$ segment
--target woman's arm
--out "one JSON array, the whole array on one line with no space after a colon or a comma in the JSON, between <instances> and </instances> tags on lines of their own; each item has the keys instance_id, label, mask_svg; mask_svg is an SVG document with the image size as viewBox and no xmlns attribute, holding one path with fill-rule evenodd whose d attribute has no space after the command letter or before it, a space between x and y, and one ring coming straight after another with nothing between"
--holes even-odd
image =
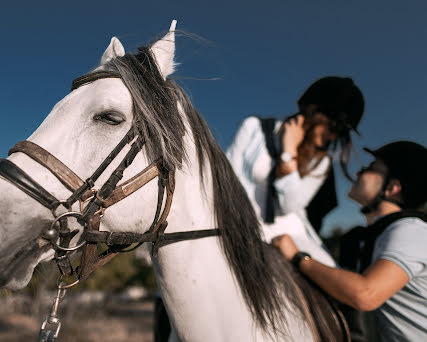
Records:
<instances>
[{"instance_id":1,"label":"woman's arm","mask_svg":"<svg viewBox=\"0 0 427 342\"><path fill-rule=\"evenodd\" d=\"M284 161L280 157L277 163L275 172L276 178L281 178L298 170L298 164L297 160L298 154L298 148L304 139L306 133L303 127L304 121L304 115L298 115L294 118L292 118L284 122L281 130L283 131L281 145L282 143L282 152L288 155L292 159Z\"/></svg>"}]
</instances>

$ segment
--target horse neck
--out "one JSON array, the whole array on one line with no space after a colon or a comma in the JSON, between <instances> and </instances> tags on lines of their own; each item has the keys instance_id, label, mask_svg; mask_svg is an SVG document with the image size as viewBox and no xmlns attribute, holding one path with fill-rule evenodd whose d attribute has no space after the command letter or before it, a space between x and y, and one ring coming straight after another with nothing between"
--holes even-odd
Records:
<instances>
[{"instance_id":1,"label":"horse neck","mask_svg":"<svg viewBox=\"0 0 427 342\"><path fill-rule=\"evenodd\" d=\"M210 172L205 172L202 180L199 173L199 165L196 153L193 148L187 149L188 162L183 165L182 169L176 171L176 185L171 210L168 219L168 224L167 232L178 231L187 231L194 230L211 229L216 227L213 203L212 178ZM203 170L209 170L209 165L205 165ZM185 138L185 144L189 143L188 138Z\"/></svg>"},{"instance_id":2,"label":"horse neck","mask_svg":"<svg viewBox=\"0 0 427 342\"><path fill-rule=\"evenodd\" d=\"M212 341L223 340L223 336L231 336L237 332L250 331L253 324L252 318L248 311L222 250L218 236L201 239L177 242L160 248L158 256L153 259L158 284L161 289L171 320L181 339L196 340L206 339L207 334L212 336ZM212 182L209 165L207 160L204 170L206 170L202 180L199 174L199 165L197 155L191 139L186 137L188 163L176 172L176 187L166 232L174 232L217 228L214 215ZM240 321L232 330L228 323L224 327L219 320L212 317L213 311L223 317L237 315ZM199 322L196 328L193 322ZM184 339L182 333L187 334Z\"/></svg>"}]
</instances>

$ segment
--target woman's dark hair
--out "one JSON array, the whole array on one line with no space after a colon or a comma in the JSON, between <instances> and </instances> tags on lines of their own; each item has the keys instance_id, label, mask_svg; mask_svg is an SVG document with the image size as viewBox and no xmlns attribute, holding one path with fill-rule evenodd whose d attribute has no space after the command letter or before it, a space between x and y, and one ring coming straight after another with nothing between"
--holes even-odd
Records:
<instances>
[{"instance_id":1,"label":"woman's dark hair","mask_svg":"<svg viewBox=\"0 0 427 342\"><path fill-rule=\"evenodd\" d=\"M308 174L318 166L323 157L327 155L328 150L327 146L325 149L319 149L313 142L313 133L316 126L321 125L328 125L329 119L322 115L306 115L304 126L306 130L305 136L302 142L298 148L298 170L302 178L303 177ZM315 161L313 164L313 160ZM326 173L330 171L328 170Z\"/></svg>"},{"instance_id":2,"label":"woman's dark hair","mask_svg":"<svg viewBox=\"0 0 427 342\"><path fill-rule=\"evenodd\" d=\"M361 91L354 83L352 79L345 77L329 76L320 79L313 83L303 94L298 101L299 108L309 105L316 105L316 112L320 112L330 119L330 129L337 134L337 140L333 147L335 149L338 144L341 145L340 164L344 174L349 179L351 179L348 170L348 165L352 148L350 132L352 129L358 134L357 128L364 111L364 99Z\"/></svg>"}]
</instances>

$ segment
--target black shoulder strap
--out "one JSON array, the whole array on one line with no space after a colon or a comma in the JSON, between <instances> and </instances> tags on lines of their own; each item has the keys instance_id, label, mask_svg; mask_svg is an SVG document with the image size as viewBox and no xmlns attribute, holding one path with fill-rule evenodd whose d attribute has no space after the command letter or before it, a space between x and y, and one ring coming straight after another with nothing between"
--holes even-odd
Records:
<instances>
[{"instance_id":1,"label":"black shoulder strap","mask_svg":"<svg viewBox=\"0 0 427 342\"><path fill-rule=\"evenodd\" d=\"M276 121L276 119L274 118L259 118L261 117L257 118L260 120L263 133L264 133L266 144L267 149L269 153L273 160L276 160L279 152L277 151L274 140L274 129Z\"/></svg>"},{"instance_id":2,"label":"black shoulder strap","mask_svg":"<svg viewBox=\"0 0 427 342\"><path fill-rule=\"evenodd\" d=\"M371 264L372 260L373 252L376 240L392 223L403 218L418 218L427 223L427 214L420 211L414 210L403 210L398 212L387 215L376 221L373 225L369 226L364 230L364 234L360 237L363 242L359 257L360 265L360 272L362 272Z\"/></svg>"},{"instance_id":3,"label":"black shoulder strap","mask_svg":"<svg viewBox=\"0 0 427 342\"><path fill-rule=\"evenodd\" d=\"M322 222L324 217L333 209L338 206L337 197L335 183L335 179L333 167L329 170L327 177L322 185L311 201L306 208L307 216L311 224L318 234L322 226Z\"/></svg>"},{"instance_id":4,"label":"black shoulder strap","mask_svg":"<svg viewBox=\"0 0 427 342\"><path fill-rule=\"evenodd\" d=\"M361 249L361 241L363 241L365 233L367 228L364 226L356 226L351 229L339 238L339 249L338 264L342 267L351 271L356 272L358 271L358 260L360 255Z\"/></svg>"},{"instance_id":5,"label":"black shoulder strap","mask_svg":"<svg viewBox=\"0 0 427 342\"><path fill-rule=\"evenodd\" d=\"M277 194L273 184L275 176L275 170L276 162L279 152L275 146L274 135L274 130L276 119L274 118L263 118L257 117L260 121L262 130L264 134L267 149L270 156L274 162L273 167L269 174L268 179L267 191L266 198L266 205L264 221L267 223L274 223L275 214L274 209L274 203L277 199Z\"/></svg>"}]
</instances>

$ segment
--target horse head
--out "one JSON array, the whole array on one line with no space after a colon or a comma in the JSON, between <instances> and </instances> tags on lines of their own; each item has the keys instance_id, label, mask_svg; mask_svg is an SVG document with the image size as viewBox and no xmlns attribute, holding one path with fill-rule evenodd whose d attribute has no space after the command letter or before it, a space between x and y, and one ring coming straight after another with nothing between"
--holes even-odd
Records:
<instances>
[{"instance_id":1,"label":"horse head","mask_svg":"<svg viewBox=\"0 0 427 342\"><path fill-rule=\"evenodd\" d=\"M39 262L52 259L55 252L46 236L55 232L59 223L58 216L69 211L80 212L84 204L82 198L69 200L71 195L89 179L125 136L129 138L93 184L87 186L89 192L101 188L130 151L132 143L145 153L137 153L133 162L124 169L124 182L162 156L161 165L168 169L175 169L182 161L182 156L178 158L177 146L182 144L184 125L178 114L165 119L165 109L178 112L177 101L159 99L168 91L165 85L168 76L174 72L175 30L176 21L173 21L169 31L165 36L137 54L126 54L120 41L114 37L105 51L97 68L74 82L72 91L56 104L37 130L28 138L25 144L17 145L7 160L2 161L0 213L0 286L16 289L24 287L29 281L35 267ZM138 223L150 222L155 214L158 194L156 181L145 184L144 195L140 191L118 203L105 212L100 229L108 231L135 231ZM79 233L73 237L70 246L78 245L81 238L82 226L79 215L66 218L68 230ZM65 179L70 172L77 178L77 185L67 186ZM137 79L133 67L152 76ZM46 190L48 199L54 199L46 204L39 198ZM16 186L23 182L31 183L30 190ZM39 159L59 161L45 166ZM141 95L136 85L143 86L147 93ZM31 196L31 190L35 187L39 195ZM37 152L40 147L41 155L37 160ZM58 171L58 164L66 165ZM164 134L169 131L177 134ZM130 201L136 205L128 205Z\"/></svg>"}]
</instances>

